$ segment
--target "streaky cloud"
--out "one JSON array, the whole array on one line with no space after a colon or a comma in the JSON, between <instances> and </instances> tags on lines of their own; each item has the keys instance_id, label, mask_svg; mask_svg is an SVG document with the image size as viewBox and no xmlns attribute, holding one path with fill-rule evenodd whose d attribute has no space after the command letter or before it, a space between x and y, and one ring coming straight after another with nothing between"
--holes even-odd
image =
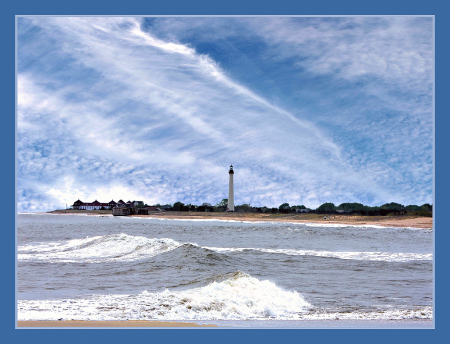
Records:
<instances>
[{"instance_id":1,"label":"streaky cloud","mask_svg":"<svg viewBox=\"0 0 450 344\"><path fill-rule=\"evenodd\" d=\"M433 55L426 49L430 33L426 22L351 19L335 22L315 21L285 18L223 18L212 26L211 21L192 18L160 19L154 27L145 27L145 20L137 18L96 17L25 17L18 21L18 194L20 211L50 210L81 198L86 200L120 198L141 199L150 204L180 201L187 203L216 203L227 196L227 166L232 163L236 168L236 203L273 206L288 202L314 207L326 201L378 204L393 201L412 203L431 202L432 168L431 116L428 63ZM285 72L279 82L311 82L317 73L317 89L310 89L309 102L287 96L275 104L268 98L267 79L250 81L228 70L241 67L214 58L215 54L198 53L200 43L210 41L197 32L217 31L215 45L222 41L232 46L235 36L220 27L224 23L248 28L241 38L250 40L257 35L265 44L248 68L269 69L284 60ZM327 73L335 86L341 78L346 98L358 100L343 104L332 87L319 80ZM402 37L406 37L397 48L396 56L387 58L388 52L379 50L392 45ZM408 35L419 35L423 50L415 51L416 45ZM374 65L376 57L385 58L388 68L385 74L382 64ZM332 54L333 49L354 52L358 60L347 54ZM364 44L360 43L364 31L371 38ZM362 65L364 54L371 52L370 59ZM364 119L373 110L373 123ZM388 110L392 117L387 123L384 115ZM414 68L409 61L420 61Z\"/></svg>"}]
</instances>

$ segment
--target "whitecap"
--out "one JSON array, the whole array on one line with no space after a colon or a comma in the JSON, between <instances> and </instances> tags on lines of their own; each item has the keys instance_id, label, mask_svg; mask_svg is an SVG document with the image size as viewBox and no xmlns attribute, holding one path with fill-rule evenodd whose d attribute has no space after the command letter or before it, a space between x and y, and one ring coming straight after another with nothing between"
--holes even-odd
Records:
<instances>
[{"instance_id":1,"label":"whitecap","mask_svg":"<svg viewBox=\"0 0 450 344\"><path fill-rule=\"evenodd\" d=\"M150 257L173 250L184 244L168 238L155 239L157 238L147 238L140 236L133 236L122 233L103 236L88 237L84 239L75 239L67 241L57 242L41 242L19 246L18 249L18 260L45 260L51 262L71 262L94 263L101 263L109 261L133 261Z\"/></svg>"},{"instance_id":2,"label":"whitecap","mask_svg":"<svg viewBox=\"0 0 450 344\"><path fill-rule=\"evenodd\" d=\"M256 319L296 319L309 310L311 306L298 292L285 290L269 280L259 280L244 273L238 272L229 278L220 282L214 282L204 287L190 289L183 291L172 291L168 289L158 293L152 293L145 291L139 294L129 295L93 295L86 298L82 298L59 300L19 300L18 320L56 320L60 318L66 319L89 320L148 320L152 319L163 320L203 320L220 319L233 320Z\"/></svg>"}]
</instances>

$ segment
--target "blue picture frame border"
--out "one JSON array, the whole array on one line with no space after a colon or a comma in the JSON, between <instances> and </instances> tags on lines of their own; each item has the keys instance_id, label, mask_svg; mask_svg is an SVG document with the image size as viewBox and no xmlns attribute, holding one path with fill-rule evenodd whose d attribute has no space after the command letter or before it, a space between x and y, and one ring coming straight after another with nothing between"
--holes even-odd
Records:
<instances>
[{"instance_id":1,"label":"blue picture frame border","mask_svg":"<svg viewBox=\"0 0 450 344\"><path fill-rule=\"evenodd\" d=\"M448 156L450 120L448 114L450 94L449 53L450 13L445 1L385 1L367 2L346 0L342 1L321 0L302 2L289 0L267 1L232 0L226 2L169 0L165 1L120 1L114 0L63 2L52 0L34 1L21 0L0 4L1 73L0 84L1 106L1 167L2 223L2 237L0 241L1 279L0 316L1 336L5 343L49 343L58 342L71 343L94 342L115 343L147 341L160 343L231 343L311 342L318 343L334 342L395 343L443 342L449 334L446 307L450 305L448 294L448 255L446 251L450 231L446 227L446 210L449 205L447 194L449 190L449 160ZM344 330L340 329L318 330L296 329L289 330L271 329L264 330L212 329L65 329L58 330L42 329L15 329L15 227L16 223L15 166L15 15L435 15L436 50L435 109L435 184L434 206L435 242L435 329Z\"/></svg>"}]
</instances>

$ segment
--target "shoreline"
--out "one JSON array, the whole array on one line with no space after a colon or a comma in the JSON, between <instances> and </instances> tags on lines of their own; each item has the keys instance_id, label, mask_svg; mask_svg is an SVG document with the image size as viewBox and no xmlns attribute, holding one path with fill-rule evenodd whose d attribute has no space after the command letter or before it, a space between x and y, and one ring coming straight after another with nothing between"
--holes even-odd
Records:
<instances>
[{"instance_id":1,"label":"shoreline","mask_svg":"<svg viewBox=\"0 0 450 344\"><path fill-rule=\"evenodd\" d=\"M170 328L177 327L181 328L190 327L218 327L217 325L207 324L200 325L196 323L187 322L165 321L134 320L116 321L95 321L73 320L54 321L46 320L27 320L23 321L17 321L17 327L29 328L44 327L42 328L61 327L77 327L81 328L90 327L96 328L101 327L155 327L153 328L164 327Z\"/></svg>"},{"instance_id":2,"label":"shoreline","mask_svg":"<svg viewBox=\"0 0 450 344\"><path fill-rule=\"evenodd\" d=\"M186 328L197 328L222 329L226 328L235 329L243 329L247 328L262 329L297 329L301 328L308 329L370 329L412 329L423 328L434 329L434 319L370 319L341 319L343 320L331 319L314 320L275 320L271 321L263 320L239 320L206 321L199 324L194 322L146 320L126 320L104 321L80 320L64 320L60 321L38 320L34 320L18 321L16 328L80 328L168 328L175 328L179 329Z\"/></svg>"},{"instance_id":3,"label":"shoreline","mask_svg":"<svg viewBox=\"0 0 450 344\"><path fill-rule=\"evenodd\" d=\"M408 228L433 229L433 219L430 217L408 216L377 216L327 215L327 221L322 218L326 215L314 214L304 214L300 215L294 214L272 214L250 213L213 213L207 212L203 213L195 212L177 212L149 212L149 215L129 215L130 217L163 219L190 220L210 220L233 221L240 222L244 221L253 222L271 222L317 224L326 225L372 226ZM112 216L110 211L91 211L61 210L56 210L45 213L35 213L38 214L52 214L69 215L74 214L108 216Z\"/></svg>"}]
</instances>

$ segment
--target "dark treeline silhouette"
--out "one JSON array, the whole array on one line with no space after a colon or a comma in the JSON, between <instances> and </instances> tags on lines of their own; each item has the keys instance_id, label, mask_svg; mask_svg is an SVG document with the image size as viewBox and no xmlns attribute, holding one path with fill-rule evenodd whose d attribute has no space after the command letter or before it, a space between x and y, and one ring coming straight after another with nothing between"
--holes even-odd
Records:
<instances>
[{"instance_id":1,"label":"dark treeline silhouette","mask_svg":"<svg viewBox=\"0 0 450 344\"><path fill-rule=\"evenodd\" d=\"M282 213L286 214L291 213L336 214L360 215L367 216L388 216L401 215L432 216L432 205L427 203L420 206L416 205L411 205L405 206L401 204L393 202L384 204L380 206L367 206L360 203L343 203L337 206L333 203L326 202L315 209L310 209L303 205L297 205L291 206L287 203L281 204L278 208L260 207L253 207L249 204L235 205L235 212L252 213L271 213L269 214ZM168 204L164 205L155 205L167 211L186 211L209 212L223 212L227 210L228 200L224 199L213 206L207 202L201 205L185 204L181 202L177 202L172 205Z\"/></svg>"},{"instance_id":2,"label":"dark treeline silhouette","mask_svg":"<svg viewBox=\"0 0 450 344\"><path fill-rule=\"evenodd\" d=\"M376 215L384 216L391 215L407 215L432 216L432 205L427 203L422 205L423 206L411 205L405 206L398 203L393 202L373 207L364 205L360 203L343 203L336 207L333 203L324 203L316 209L316 213L323 214L353 214L373 216Z\"/></svg>"}]
</instances>

